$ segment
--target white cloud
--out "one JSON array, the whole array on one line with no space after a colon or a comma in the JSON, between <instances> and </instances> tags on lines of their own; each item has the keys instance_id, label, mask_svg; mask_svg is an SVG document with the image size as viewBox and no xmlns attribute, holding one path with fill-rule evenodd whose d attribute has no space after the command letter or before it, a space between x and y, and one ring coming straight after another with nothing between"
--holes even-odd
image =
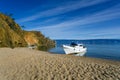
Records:
<instances>
[{"instance_id":1,"label":"white cloud","mask_svg":"<svg viewBox=\"0 0 120 80\"><path fill-rule=\"evenodd\" d=\"M80 18L79 17L72 20L66 21L63 22L58 24L47 26L41 26L43 27L38 26L38 28L33 28L34 30L38 30L39 29L40 30L58 28L63 28L68 27L68 28L72 27L85 25L90 24L91 24L104 21L110 20L118 18L120 18L120 8L116 8L116 7L117 6L113 7L107 10L101 11L103 12L98 12L98 13L87 16L86 16L83 18L82 19Z\"/></svg>"},{"instance_id":2,"label":"white cloud","mask_svg":"<svg viewBox=\"0 0 120 80\"><path fill-rule=\"evenodd\" d=\"M93 38L91 37L96 38L94 37L98 38L101 38L103 35L107 37L108 35L108 38L115 37L113 38L117 37L120 38L118 35L120 34L119 29L120 31L120 28L116 28L104 30L103 29L90 32L89 30L89 32L86 30L80 29L82 30L76 31L71 30L69 29L80 27L85 27L85 25L97 23L110 20L119 18L120 20L120 4L119 4L115 6L102 11L98 12L94 14L91 14L87 16L82 17L84 18L78 17L71 20L65 21L64 21L58 24L55 24L47 26L39 26L34 28L28 29L31 30L39 30L47 36L49 36L54 39L59 37L60 38L70 38L68 37L73 38L71 37L76 38ZM32 16L31 16L18 20L20 22L25 22L35 20L39 18L51 16L60 14L75 10L81 8L82 8L93 5L106 1L107 0L92 0L94 1L88 0L83 0L78 3L79 2L74 2L74 4L72 3L74 5L71 5L71 3L67 4L67 5L62 7L60 6L53 9L48 10L46 11L40 12ZM46 20L44 23L46 23L52 20L53 21L57 20L57 17L54 17L54 18ZM111 35L117 35L115 36L109 36ZM84 3L88 2L87 3L87 4ZM113 31L115 32L112 32Z\"/></svg>"},{"instance_id":3,"label":"white cloud","mask_svg":"<svg viewBox=\"0 0 120 80\"><path fill-rule=\"evenodd\" d=\"M71 2L67 4L59 6L55 8L51 9L41 12L37 12L37 13L27 17L21 19L15 20L20 23L22 22L26 22L35 20L40 18L45 17L53 16L65 13L76 10L82 8L94 5L100 3L105 2L110 0L80 0L82 1L77 1Z\"/></svg>"},{"instance_id":4,"label":"white cloud","mask_svg":"<svg viewBox=\"0 0 120 80\"><path fill-rule=\"evenodd\" d=\"M36 28L32 28L32 30L38 30L42 31L45 35L50 36L53 38L59 37L60 38L68 38L69 36L80 37L78 38L85 37L80 35L89 35L88 36L88 37L86 36L86 38L95 37L98 37L99 38L103 36L104 35L110 37L110 33L111 35L115 35L117 36L114 36L119 38L118 34L120 34L119 32L120 28L114 28L114 26L111 30L111 28L106 30L105 28L105 30L101 29L103 30L98 30L94 31L91 33L84 30L85 31L79 30L81 32L72 31L74 30L68 30L71 28L77 28L78 26L81 27L84 25L85 28L85 25L92 24L104 21L115 19L119 18L120 20L120 8L118 6L120 6L120 5L118 5L116 6L115 6L106 10L105 10L101 12L99 12L95 14L93 14L89 16L87 16L83 18L82 19L78 17L77 19L66 21L56 25L44 26ZM112 32L113 31L115 32Z\"/></svg>"}]
</instances>

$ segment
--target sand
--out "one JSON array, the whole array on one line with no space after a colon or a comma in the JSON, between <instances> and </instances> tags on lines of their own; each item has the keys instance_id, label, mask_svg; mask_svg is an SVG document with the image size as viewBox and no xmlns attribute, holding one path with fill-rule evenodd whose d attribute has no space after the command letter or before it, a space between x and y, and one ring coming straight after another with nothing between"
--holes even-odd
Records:
<instances>
[{"instance_id":1,"label":"sand","mask_svg":"<svg viewBox=\"0 0 120 80\"><path fill-rule=\"evenodd\" d=\"M74 56L70 55L51 54L47 52L44 52L30 49L24 48L17 48L13 49L7 48L1 48L0 51L0 80L120 80L120 61L111 61L100 59L91 58Z\"/></svg>"}]
</instances>

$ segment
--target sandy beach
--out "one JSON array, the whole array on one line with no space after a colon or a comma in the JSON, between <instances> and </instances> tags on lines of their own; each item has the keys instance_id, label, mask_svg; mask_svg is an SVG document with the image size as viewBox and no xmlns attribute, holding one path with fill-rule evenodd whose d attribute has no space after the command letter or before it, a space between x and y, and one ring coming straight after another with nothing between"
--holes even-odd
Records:
<instances>
[{"instance_id":1,"label":"sandy beach","mask_svg":"<svg viewBox=\"0 0 120 80\"><path fill-rule=\"evenodd\" d=\"M13 49L7 48L0 48L0 80L120 80L120 61L111 61L100 59L91 58L74 56L70 55L51 54L47 52L39 51L26 48L17 48Z\"/></svg>"}]
</instances>

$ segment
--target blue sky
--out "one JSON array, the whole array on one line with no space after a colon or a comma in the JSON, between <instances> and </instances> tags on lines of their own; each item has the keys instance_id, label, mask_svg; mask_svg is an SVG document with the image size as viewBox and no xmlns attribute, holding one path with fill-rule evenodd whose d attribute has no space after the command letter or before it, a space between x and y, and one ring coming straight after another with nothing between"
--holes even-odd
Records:
<instances>
[{"instance_id":1,"label":"blue sky","mask_svg":"<svg viewBox=\"0 0 120 80\"><path fill-rule=\"evenodd\" d=\"M12 13L14 18L15 18L16 22L22 26L23 25L25 26L24 30L35 30L40 31L47 37L49 37L53 39L120 39L120 0L0 0L0 11L4 13Z\"/></svg>"}]
</instances>

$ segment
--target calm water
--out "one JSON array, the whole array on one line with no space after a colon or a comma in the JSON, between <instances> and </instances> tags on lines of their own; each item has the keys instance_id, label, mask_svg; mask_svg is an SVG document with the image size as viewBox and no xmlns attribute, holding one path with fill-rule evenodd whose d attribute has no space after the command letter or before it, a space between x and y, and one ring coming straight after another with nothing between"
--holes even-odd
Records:
<instances>
[{"instance_id":1,"label":"calm water","mask_svg":"<svg viewBox=\"0 0 120 80\"><path fill-rule=\"evenodd\" d=\"M73 41L79 43L83 43L87 48L88 49L86 55L84 56L90 57L101 58L105 59L116 60L120 61L120 41L116 41L106 40L91 40L93 41L89 40L86 41L82 40L56 40L56 47L49 50L49 52L60 54L65 54L65 52L63 50L62 45L65 44L69 44Z\"/></svg>"}]
</instances>

